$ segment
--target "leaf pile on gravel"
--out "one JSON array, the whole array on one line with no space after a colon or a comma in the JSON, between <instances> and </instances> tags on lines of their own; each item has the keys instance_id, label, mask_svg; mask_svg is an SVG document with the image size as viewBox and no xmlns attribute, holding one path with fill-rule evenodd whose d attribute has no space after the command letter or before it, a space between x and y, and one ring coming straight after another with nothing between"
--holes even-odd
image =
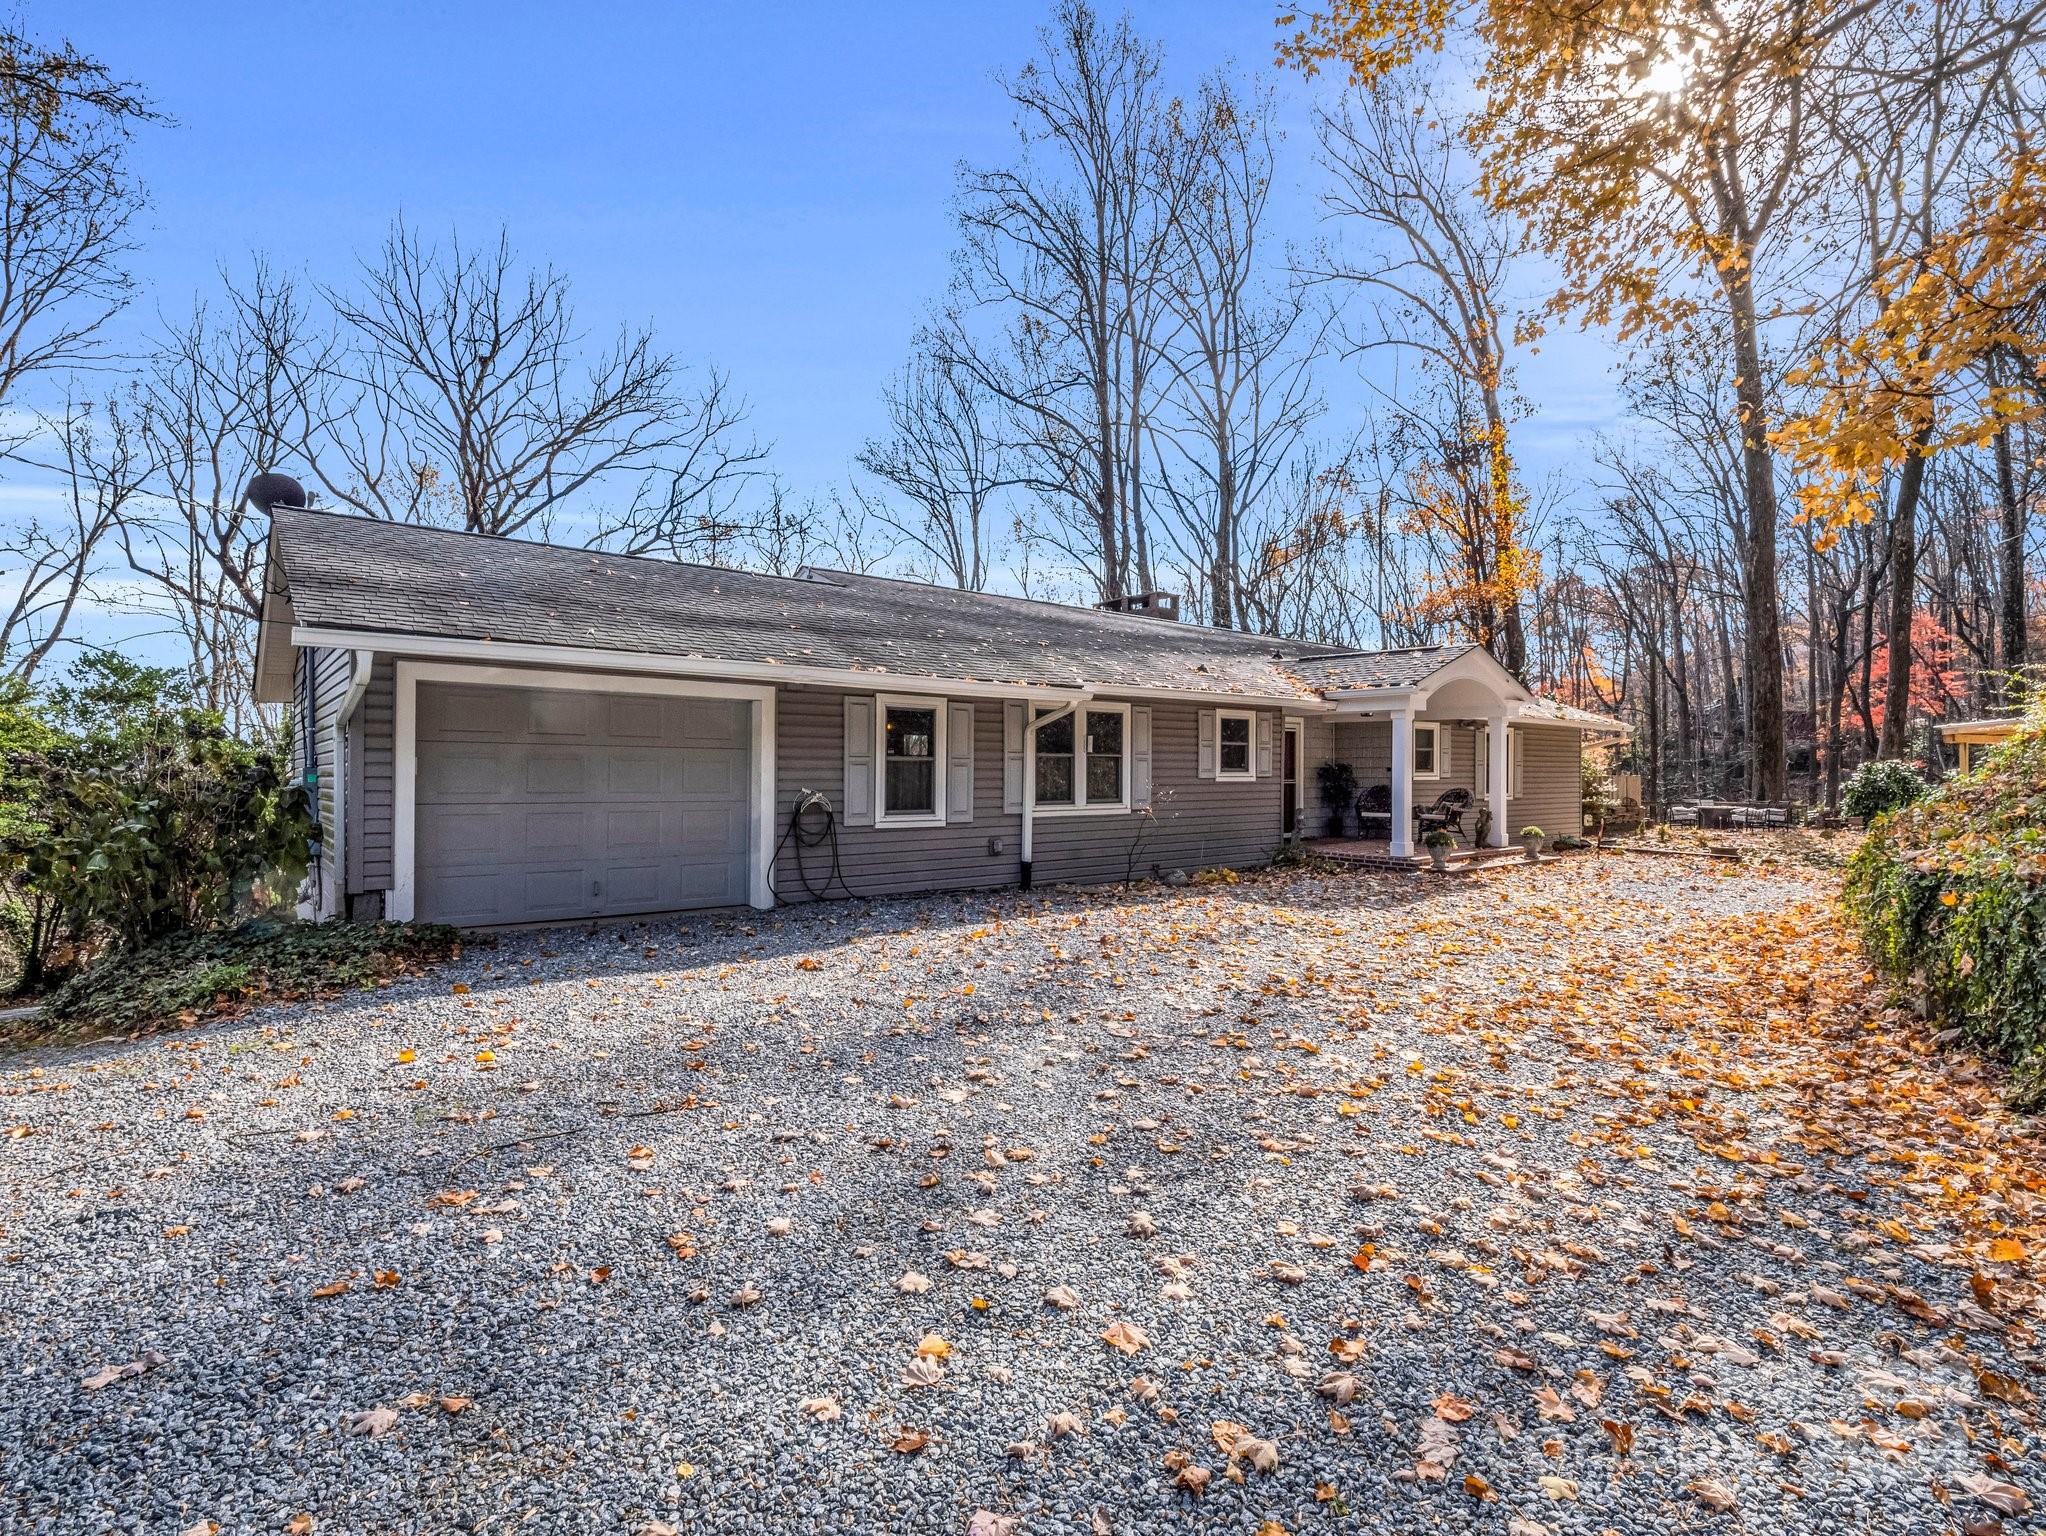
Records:
<instances>
[{"instance_id":1,"label":"leaf pile on gravel","mask_svg":"<svg viewBox=\"0 0 2046 1536\"><path fill-rule=\"evenodd\" d=\"M441 925L304 923L263 919L216 933L176 933L134 953L110 953L48 997L41 1019L24 1019L4 1027L13 1039L70 1041L180 1027L243 1011L258 1004L291 1001L368 988L455 958L462 952L459 932Z\"/></svg>"},{"instance_id":2,"label":"leaf pile on gravel","mask_svg":"<svg viewBox=\"0 0 2046 1536\"><path fill-rule=\"evenodd\" d=\"M1979 1062L1947 1054L1870 991L1817 871L1604 856L1438 882L1304 869L1167 891L1006 893L517 936L432 974L158 1040L16 1053L0 1076L0 1436L7 1459L0 1523L7 1530L512 1530L999 1533L1469 1531L1568 1536L1613 1530L1987 1532L2035 1518L2046 1158Z\"/></svg>"}]
</instances>

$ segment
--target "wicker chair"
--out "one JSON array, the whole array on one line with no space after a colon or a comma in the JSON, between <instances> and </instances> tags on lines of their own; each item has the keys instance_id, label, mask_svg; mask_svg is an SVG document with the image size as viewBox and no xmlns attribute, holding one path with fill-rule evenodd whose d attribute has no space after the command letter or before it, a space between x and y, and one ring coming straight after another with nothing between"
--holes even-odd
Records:
<instances>
[{"instance_id":1,"label":"wicker chair","mask_svg":"<svg viewBox=\"0 0 2046 1536\"><path fill-rule=\"evenodd\" d=\"M1415 816L1417 830L1425 834L1429 829L1440 827L1469 840L1463 824L1463 817L1475 798L1470 790L1459 787L1444 791L1430 807L1416 809Z\"/></svg>"},{"instance_id":2,"label":"wicker chair","mask_svg":"<svg viewBox=\"0 0 2046 1536\"><path fill-rule=\"evenodd\" d=\"M1389 785L1376 785L1368 788L1359 796L1356 805L1357 829L1359 838L1389 838L1391 829L1391 790Z\"/></svg>"}]
</instances>

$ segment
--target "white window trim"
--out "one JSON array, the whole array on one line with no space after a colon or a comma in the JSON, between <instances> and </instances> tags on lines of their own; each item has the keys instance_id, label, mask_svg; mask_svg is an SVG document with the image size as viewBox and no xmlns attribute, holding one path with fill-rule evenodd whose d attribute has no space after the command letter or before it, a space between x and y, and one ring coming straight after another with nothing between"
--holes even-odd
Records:
<instances>
[{"instance_id":1,"label":"white window trim","mask_svg":"<svg viewBox=\"0 0 2046 1536\"><path fill-rule=\"evenodd\" d=\"M1075 708L1075 802L1071 804L1048 803L1036 798L1033 785L1033 814L1042 817L1125 814L1132 810L1131 800L1133 744L1131 733L1131 706L1125 703L1099 703L1090 701ZM1123 747L1120 798L1112 802L1086 800L1085 767L1085 716L1096 713L1120 715L1123 726ZM1033 753L1027 770L1035 774L1037 755Z\"/></svg>"},{"instance_id":2,"label":"white window trim","mask_svg":"<svg viewBox=\"0 0 2046 1536\"><path fill-rule=\"evenodd\" d=\"M1412 779L1438 781L1447 772L1448 734L1442 722L1420 721L1416 720L1412 728L1415 763L1412 767ZM1432 766L1424 771L1418 767L1420 739L1424 732L1429 736L1432 746L1431 758Z\"/></svg>"},{"instance_id":3,"label":"white window trim","mask_svg":"<svg viewBox=\"0 0 2046 1536\"><path fill-rule=\"evenodd\" d=\"M1249 782L1257 778L1258 730L1258 716L1255 711L1218 709L1216 715L1215 758L1216 780L1226 782ZM1247 770L1239 772L1229 771L1224 766L1223 721L1239 719L1248 723Z\"/></svg>"},{"instance_id":4,"label":"white window trim","mask_svg":"<svg viewBox=\"0 0 2046 1536\"><path fill-rule=\"evenodd\" d=\"M947 738L948 700L929 696L882 694L875 698L875 825L894 827L931 827L946 825L946 780L948 776ZM933 749L933 809L929 812L888 813L886 792L886 722L889 708L932 710L936 716Z\"/></svg>"}]
</instances>

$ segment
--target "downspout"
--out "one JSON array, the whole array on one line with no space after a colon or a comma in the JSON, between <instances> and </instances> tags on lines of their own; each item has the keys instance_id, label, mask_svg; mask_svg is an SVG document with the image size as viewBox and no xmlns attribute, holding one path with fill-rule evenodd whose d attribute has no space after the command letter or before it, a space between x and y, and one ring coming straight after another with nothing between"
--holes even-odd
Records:
<instances>
[{"instance_id":1,"label":"downspout","mask_svg":"<svg viewBox=\"0 0 2046 1536\"><path fill-rule=\"evenodd\" d=\"M358 648L351 653L351 674L349 686L338 710L333 728L334 738L333 762L335 766L333 854L337 862L333 873L338 911L347 916L350 911L347 862L347 808L349 776L345 759L345 745L350 724L366 693L373 669L374 652Z\"/></svg>"},{"instance_id":2,"label":"downspout","mask_svg":"<svg viewBox=\"0 0 2046 1536\"><path fill-rule=\"evenodd\" d=\"M1020 886L1024 891L1032 888L1033 872L1036 746L1038 729L1073 713L1093 696L1089 694L1071 701L1039 717L1032 702L1026 701L1025 757L1020 844ZM1078 760L1084 756L1081 743L1076 736L1076 772L1080 770Z\"/></svg>"}]
</instances>

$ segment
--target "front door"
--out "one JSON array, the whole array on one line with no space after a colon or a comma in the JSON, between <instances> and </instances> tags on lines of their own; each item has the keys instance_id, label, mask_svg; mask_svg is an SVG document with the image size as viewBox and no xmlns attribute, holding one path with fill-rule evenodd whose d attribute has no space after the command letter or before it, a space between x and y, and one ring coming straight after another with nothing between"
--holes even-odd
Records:
<instances>
[{"instance_id":1,"label":"front door","mask_svg":"<svg viewBox=\"0 0 2046 1536\"><path fill-rule=\"evenodd\" d=\"M1288 838L1297 837L1300 799L1299 787L1300 759L1300 729L1289 723L1283 731L1282 780L1283 803L1282 812L1282 834Z\"/></svg>"}]
</instances>

